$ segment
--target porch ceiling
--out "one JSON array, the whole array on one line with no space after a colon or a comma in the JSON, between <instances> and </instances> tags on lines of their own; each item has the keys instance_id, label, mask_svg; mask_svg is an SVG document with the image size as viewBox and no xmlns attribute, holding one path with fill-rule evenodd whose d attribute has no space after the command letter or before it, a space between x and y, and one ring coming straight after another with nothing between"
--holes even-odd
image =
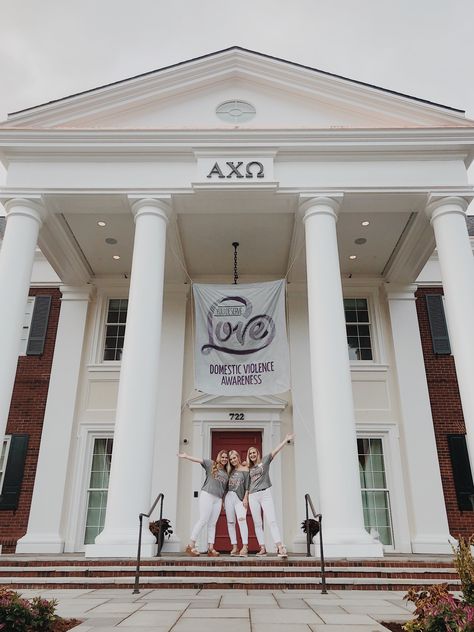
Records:
<instances>
[{"instance_id":1,"label":"porch ceiling","mask_svg":"<svg viewBox=\"0 0 474 632\"><path fill-rule=\"evenodd\" d=\"M298 200L296 195L261 192L257 195L246 192L203 192L192 195L178 195L173 198L175 217L169 226L166 259L166 281L175 283L186 282L186 269L192 279L215 278L224 281L233 279L233 255L232 242L239 241L239 272L241 281L257 276L271 278L283 277L291 266L290 281L305 280L304 230L296 212ZM75 195L52 196L46 201L58 220L49 226L49 252L55 251L54 236L59 229L95 276L129 275L132 261L134 224L127 199L122 195ZM344 275L380 276L406 236L406 229L425 198L419 194L383 195L353 194L345 197L337 225L341 270ZM55 268L60 267L61 257L57 255ZM99 226L97 222L105 222L105 226Z\"/></svg>"}]
</instances>

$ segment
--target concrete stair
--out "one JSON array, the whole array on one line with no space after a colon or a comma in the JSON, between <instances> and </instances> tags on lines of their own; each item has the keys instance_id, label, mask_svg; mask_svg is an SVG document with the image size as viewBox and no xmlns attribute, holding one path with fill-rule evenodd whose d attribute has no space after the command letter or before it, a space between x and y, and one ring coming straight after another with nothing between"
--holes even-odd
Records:
<instances>
[{"instance_id":1,"label":"concrete stair","mask_svg":"<svg viewBox=\"0 0 474 632\"><path fill-rule=\"evenodd\" d=\"M141 561L140 588L244 588L277 590L282 589L321 589L321 570L318 559L290 555L285 561L273 555L262 559L251 556L247 558L233 558L229 556L192 558L174 554ZM133 589L136 561L129 559L86 559L82 556L47 556L5 555L0 557L0 584L16 589L35 588L122 588ZM328 589L393 590L406 590L411 587L447 583L451 590L459 590L460 583L450 558L408 556L404 557L387 557L383 559L353 560L335 559L326 561L326 581Z\"/></svg>"}]
</instances>

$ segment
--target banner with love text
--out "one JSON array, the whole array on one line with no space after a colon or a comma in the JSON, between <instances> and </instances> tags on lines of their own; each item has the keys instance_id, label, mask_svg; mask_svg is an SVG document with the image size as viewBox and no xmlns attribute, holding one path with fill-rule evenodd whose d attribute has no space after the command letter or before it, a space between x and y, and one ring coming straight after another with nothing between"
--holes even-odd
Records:
<instances>
[{"instance_id":1,"label":"banner with love text","mask_svg":"<svg viewBox=\"0 0 474 632\"><path fill-rule=\"evenodd\" d=\"M236 285L219 285L193 284L195 311L195 388L205 393L220 395L258 395L282 393L290 389L289 358L285 312L285 280L279 281Z\"/></svg>"}]
</instances>

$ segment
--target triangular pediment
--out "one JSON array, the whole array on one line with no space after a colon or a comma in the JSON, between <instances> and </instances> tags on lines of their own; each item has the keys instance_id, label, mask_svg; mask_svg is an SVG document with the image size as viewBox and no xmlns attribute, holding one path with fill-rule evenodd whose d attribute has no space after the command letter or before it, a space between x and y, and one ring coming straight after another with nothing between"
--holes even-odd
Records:
<instances>
[{"instance_id":1,"label":"triangular pediment","mask_svg":"<svg viewBox=\"0 0 474 632\"><path fill-rule=\"evenodd\" d=\"M232 48L208 55L13 114L2 126L50 129L106 129L129 130L182 129L228 129L237 127L247 129L341 129L470 126L474 123L465 119L463 112L296 64L239 48ZM216 107L232 100L244 101L255 108L255 115L248 120L227 122L217 118Z\"/></svg>"},{"instance_id":2,"label":"triangular pediment","mask_svg":"<svg viewBox=\"0 0 474 632\"><path fill-rule=\"evenodd\" d=\"M223 396L204 394L200 394L188 401L188 407L192 410L200 409L201 410L215 410L228 409L239 410L244 409L248 410L253 409L272 409L283 410L287 405L286 401L273 395L247 396Z\"/></svg>"}]
</instances>

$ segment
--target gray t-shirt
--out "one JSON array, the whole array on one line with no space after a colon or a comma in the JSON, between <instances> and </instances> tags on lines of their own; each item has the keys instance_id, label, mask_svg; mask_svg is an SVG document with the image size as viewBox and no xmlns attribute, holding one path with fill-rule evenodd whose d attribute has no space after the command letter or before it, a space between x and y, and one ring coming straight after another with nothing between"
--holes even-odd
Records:
<instances>
[{"instance_id":1,"label":"gray t-shirt","mask_svg":"<svg viewBox=\"0 0 474 632\"><path fill-rule=\"evenodd\" d=\"M226 492L228 480L228 474L224 469L220 468L217 470L215 478L212 474L213 461L209 459L204 459L201 464L206 473L206 479L201 489L217 497L222 498Z\"/></svg>"},{"instance_id":2,"label":"gray t-shirt","mask_svg":"<svg viewBox=\"0 0 474 632\"><path fill-rule=\"evenodd\" d=\"M260 464L253 466L249 469L250 482L249 489L249 493L253 493L259 491L269 488L272 484L269 475L269 469L272 459L272 455L270 454L264 456Z\"/></svg>"},{"instance_id":3,"label":"gray t-shirt","mask_svg":"<svg viewBox=\"0 0 474 632\"><path fill-rule=\"evenodd\" d=\"M242 501L249 486L249 471L241 471L234 469L231 473L229 477L228 490L235 492L240 500Z\"/></svg>"}]
</instances>

